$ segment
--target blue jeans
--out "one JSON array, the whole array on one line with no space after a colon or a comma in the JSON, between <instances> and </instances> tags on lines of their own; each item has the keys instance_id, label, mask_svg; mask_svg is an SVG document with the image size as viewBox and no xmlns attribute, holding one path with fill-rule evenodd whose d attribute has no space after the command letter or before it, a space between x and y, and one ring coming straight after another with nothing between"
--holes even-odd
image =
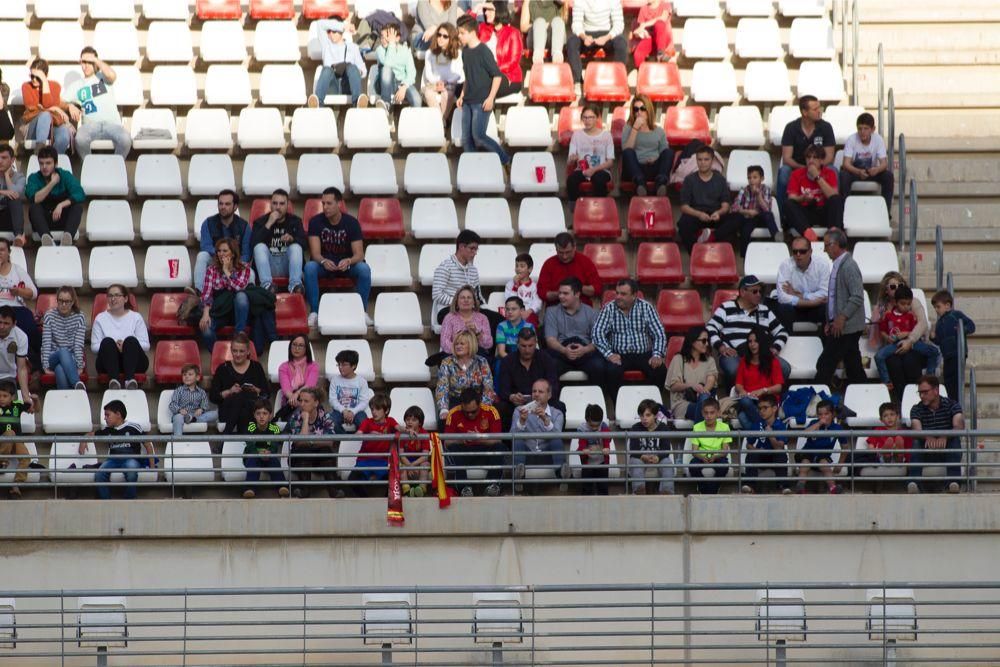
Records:
<instances>
[{"instance_id":1,"label":"blue jeans","mask_svg":"<svg viewBox=\"0 0 1000 667\"><path fill-rule=\"evenodd\" d=\"M111 491L107 485L114 470L122 470L126 481L130 485L124 487L124 499L136 499L137 491L135 485L138 479L138 471L142 466L136 458L112 458L103 462L93 478L98 485L97 492L100 499L107 500L111 498Z\"/></svg>"},{"instance_id":2,"label":"blue jeans","mask_svg":"<svg viewBox=\"0 0 1000 667\"><path fill-rule=\"evenodd\" d=\"M946 465L946 480L933 483L946 485L952 482L961 482L961 463L963 455L961 440L957 438L947 438L945 449L925 449L925 439L915 439L910 464L906 470L909 480L920 484L924 466L931 465Z\"/></svg>"},{"instance_id":3,"label":"blue jeans","mask_svg":"<svg viewBox=\"0 0 1000 667\"><path fill-rule=\"evenodd\" d=\"M295 243L289 245L285 253L276 254L272 253L267 245L262 243L254 246L253 251L254 262L261 287L268 287L271 283L274 276L288 278L288 291L291 292L302 284L303 266L303 250L301 246Z\"/></svg>"},{"instance_id":4,"label":"blue jeans","mask_svg":"<svg viewBox=\"0 0 1000 667\"><path fill-rule=\"evenodd\" d=\"M80 381L79 370L73 353L69 348L63 347L57 347L49 356L48 361L48 365L55 375L56 379L56 384L58 389L71 389L75 387L76 383Z\"/></svg>"},{"instance_id":5,"label":"blue jeans","mask_svg":"<svg viewBox=\"0 0 1000 667\"><path fill-rule=\"evenodd\" d=\"M558 476L558 471L566 460L566 451L562 440L558 439L541 440L539 444L540 449L536 450L528 448L528 440L522 439L514 439L512 448L514 465L527 464L530 458L531 465L537 467L551 467L556 469Z\"/></svg>"},{"instance_id":6,"label":"blue jeans","mask_svg":"<svg viewBox=\"0 0 1000 667\"><path fill-rule=\"evenodd\" d=\"M54 146L58 153L63 154L67 153L70 143L70 133L68 124L54 127L52 121L52 114L47 111L43 111L28 124L27 133L27 138L39 142L48 142L51 133Z\"/></svg>"},{"instance_id":7,"label":"blue jeans","mask_svg":"<svg viewBox=\"0 0 1000 667\"><path fill-rule=\"evenodd\" d=\"M918 341L911 346L913 350L926 358L926 369L928 373L935 374L940 360L940 350L936 345L923 341ZM881 346L875 356L875 361L881 383L890 383L890 375L887 366L887 360L894 355L898 347L899 343L892 343Z\"/></svg>"},{"instance_id":8,"label":"blue jeans","mask_svg":"<svg viewBox=\"0 0 1000 667\"><path fill-rule=\"evenodd\" d=\"M353 265L345 272L330 272L317 262L311 261L304 266L304 278L306 297L310 307L310 312L314 313L318 312L320 296L319 289L319 279L329 277L348 277L356 282L356 291L362 299L363 307L367 312L371 287L371 270L365 261Z\"/></svg>"},{"instance_id":9,"label":"blue jeans","mask_svg":"<svg viewBox=\"0 0 1000 667\"><path fill-rule=\"evenodd\" d=\"M337 95L344 94L345 88L351 99L352 105L356 105L362 91L361 74L355 65L347 64L344 75L338 77L332 67L323 67L314 88L314 93L318 98L321 106L330 91Z\"/></svg>"},{"instance_id":10,"label":"blue jeans","mask_svg":"<svg viewBox=\"0 0 1000 667\"><path fill-rule=\"evenodd\" d=\"M341 412L331 409L330 414L335 426L335 433L340 434L344 434L348 432L343 425L343 416ZM363 411L361 412L356 412L355 414L353 423L355 428L349 432L353 433L356 432L357 428L369 416Z\"/></svg>"},{"instance_id":11,"label":"blue jeans","mask_svg":"<svg viewBox=\"0 0 1000 667\"><path fill-rule=\"evenodd\" d=\"M400 84L397 80L391 68L383 66L378 68L378 91L381 98L389 105L393 104L393 99ZM416 84L407 86L405 93L405 102L414 107L418 107L422 104L419 88Z\"/></svg>"},{"instance_id":12,"label":"blue jeans","mask_svg":"<svg viewBox=\"0 0 1000 667\"><path fill-rule=\"evenodd\" d=\"M246 328L250 312L249 299L244 291L234 293L234 312L233 323L235 332L243 332ZM227 321L223 321L211 318L210 325L207 331L202 332L202 338L207 350L211 351L217 338L216 331L230 323Z\"/></svg>"},{"instance_id":13,"label":"blue jeans","mask_svg":"<svg viewBox=\"0 0 1000 667\"><path fill-rule=\"evenodd\" d=\"M475 152L479 150L486 150L491 151L498 155L502 164L507 164L511 159L499 144L487 135L490 112L486 112L483 108L482 103L474 103L464 102L462 109L462 138L464 150L470 152Z\"/></svg>"},{"instance_id":14,"label":"blue jeans","mask_svg":"<svg viewBox=\"0 0 1000 667\"><path fill-rule=\"evenodd\" d=\"M280 455L271 455L265 458L257 455L245 455L243 458L243 463L246 469L247 490L258 491L256 487L263 471L267 472L271 481L285 483L286 479L281 467L281 459Z\"/></svg>"},{"instance_id":15,"label":"blue jeans","mask_svg":"<svg viewBox=\"0 0 1000 667\"><path fill-rule=\"evenodd\" d=\"M753 431L761 419L756 400L748 397L743 397L738 400L738 418L742 430Z\"/></svg>"},{"instance_id":16,"label":"blue jeans","mask_svg":"<svg viewBox=\"0 0 1000 667\"><path fill-rule=\"evenodd\" d=\"M700 395L695 403L689 403L686 409L685 415L685 419L689 421L693 421L697 422L702 420L702 407L705 401L713 397L711 393L705 393Z\"/></svg>"},{"instance_id":17,"label":"blue jeans","mask_svg":"<svg viewBox=\"0 0 1000 667\"><path fill-rule=\"evenodd\" d=\"M200 416L176 414L172 416L173 435L183 435L183 431L185 423L210 423L218 421L218 412L213 410L203 412ZM190 417L189 421L186 417Z\"/></svg>"}]
</instances>

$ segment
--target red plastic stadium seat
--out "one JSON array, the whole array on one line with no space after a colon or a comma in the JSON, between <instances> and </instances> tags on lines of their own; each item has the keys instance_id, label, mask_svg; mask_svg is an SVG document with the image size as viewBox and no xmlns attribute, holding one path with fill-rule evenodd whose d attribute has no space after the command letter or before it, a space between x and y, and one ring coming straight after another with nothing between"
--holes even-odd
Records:
<instances>
[{"instance_id":1,"label":"red plastic stadium seat","mask_svg":"<svg viewBox=\"0 0 1000 667\"><path fill-rule=\"evenodd\" d=\"M581 119L582 107L578 106L565 106L560 109L558 120L558 135L560 144L564 147L568 147L574 131L583 129L583 124ZM596 125L599 128L603 129L603 118L599 116Z\"/></svg>"},{"instance_id":2,"label":"red plastic stadium seat","mask_svg":"<svg viewBox=\"0 0 1000 667\"><path fill-rule=\"evenodd\" d=\"M664 289L659 292L657 303L657 310L664 328L669 332L684 332L692 326L701 326L705 324L700 295L696 290L684 289Z\"/></svg>"},{"instance_id":3,"label":"red plastic stadium seat","mask_svg":"<svg viewBox=\"0 0 1000 667\"><path fill-rule=\"evenodd\" d=\"M675 62L644 62L639 66L637 84L637 94L646 95L654 102L678 102L684 98L684 93L678 68Z\"/></svg>"},{"instance_id":4,"label":"red plastic stadium seat","mask_svg":"<svg viewBox=\"0 0 1000 667\"><path fill-rule=\"evenodd\" d=\"M250 0L250 15L252 19L259 20L289 20L294 18L294 9L292 0Z\"/></svg>"},{"instance_id":5,"label":"red plastic stadium seat","mask_svg":"<svg viewBox=\"0 0 1000 667\"><path fill-rule=\"evenodd\" d=\"M637 255L637 273L638 281L643 284L679 284L685 281L685 276L678 246L673 243L662 243L644 242L639 244Z\"/></svg>"},{"instance_id":6,"label":"red plastic stadium seat","mask_svg":"<svg viewBox=\"0 0 1000 667\"><path fill-rule=\"evenodd\" d=\"M405 235L401 205L398 199L392 198L363 198L359 204L358 217L365 240L384 239L402 239Z\"/></svg>"},{"instance_id":7,"label":"red plastic stadium seat","mask_svg":"<svg viewBox=\"0 0 1000 667\"><path fill-rule=\"evenodd\" d=\"M698 106L690 106L682 107L672 106L667 109L664 128L670 145L675 147L684 146L696 139L708 145L712 144L712 140L708 116L704 107Z\"/></svg>"},{"instance_id":8,"label":"red plastic stadium seat","mask_svg":"<svg viewBox=\"0 0 1000 667\"><path fill-rule=\"evenodd\" d=\"M150 333L156 336L171 336L176 337L193 336L197 334L195 327L182 323L177 322L177 311L188 295L181 293L154 293L151 298L150 309L147 324ZM95 297L95 312L97 307L97 302Z\"/></svg>"},{"instance_id":9,"label":"red plastic stadium seat","mask_svg":"<svg viewBox=\"0 0 1000 667\"><path fill-rule=\"evenodd\" d=\"M625 102L631 97L625 64L618 62L591 62L587 65L584 75L583 89L585 98L589 101L604 102Z\"/></svg>"},{"instance_id":10,"label":"red plastic stadium seat","mask_svg":"<svg viewBox=\"0 0 1000 667\"><path fill-rule=\"evenodd\" d=\"M255 198L252 203L248 222L252 225L255 220L264 215L270 214L270 198ZM295 214L295 209L294 202L288 200L287 213L293 215Z\"/></svg>"},{"instance_id":11,"label":"red plastic stadium seat","mask_svg":"<svg viewBox=\"0 0 1000 667\"><path fill-rule=\"evenodd\" d=\"M711 308L713 314L723 302L734 299L738 296L738 290L730 289L716 289L713 296L713 300Z\"/></svg>"},{"instance_id":12,"label":"red plastic stadium seat","mask_svg":"<svg viewBox=\"0 0 1000 667\"><path fill-rule=\"evenodd\" d=\"M613 285L619 280L630 277L624 246L620 244L611 243L609 244L586 244L583 250L584 254L592 260L597 268L598 274L603 284Z\"/></svg>"},{"instance_id":13,"label":"red plastic stadium seat","mask_svg":"<svg viewBox=\"0 0 1000 667\"><path fill-rule=\"evenodd\" d=\"M220 340L215 343L212 351L210 364L211 372L214 375L218 367L226 361L231 361L232 357L230 351L231 341L227 340ZM253 360L257 360L257 355L253 344L251 341L249 357Z\"/></svg>"},{"instance_id":14,"label":"red plastic stadium seat","mask_svg":"<svg viewBox=\"0 0 1000 667\"><path fill-rule=\"evenodd\" d=\"M147 374L137 372L134 377L137 383L141 386L145 384L147 380ZM97 376L99 384L105 385L110 381L111 377L109 374L102 373ZM125 379L124 373L120 373L118 377L119 381L124 385Z\"/></svg>"},{"instance_id":15,"label":"red plastic stadium seat","mask_svg":"<svg viewBox=\"0 0 1000 667\"><path fill-rule=\"evenodd\" d=\"M56 294L45 294L39 293L36 301L35 312L35 318L39 325L40 326L42 319L47 311L57 306Z\"/></svg>"},{"instance_id":16,"label":"red plastic stadium seat","mask_svg":"<svg viewBox=\"0 0 1000 667\"><path fill-rule=\"evenodd\" d=\"M197 0L197 7L196 11L200 20L216 20L220 19L237 20L242 17L242 10L240 4L240 0Z\"/></svg>"},{"instance_id":17,"label":"red plastic stadium seat","mask_svg":"<svg viewBox=\"0 0 1000 667\"><path fill-rule=\"evenodd\" d=\"M602 307L606 305L615 299L616 295L616 289L606 289L602 294L602 298L601 305ZM637 293L637 299L644 299L644 292L640 289Z\"/></svg>"},{"instance_id":18,"label":"red plastic stadium seat","mask_svg":"<svg viewBox=\"0 0 1000 667\"><path fill-rule=\"evenodd\" d=\"M340 18L346 18L349 13L347 0L303 0L303 17L307 20L315 20L333 17Z\"/></svg>"},{"instance_id":19,"label":"red plastic stadium seat","mask_svg":"<svg viewBox=\"0 0 1000 667\"><path fill-rule=\"evenodd\" d=\"M154 378L158 384L179 384L182 380L182 368L188 364L194 364L201 368L201 358L198 343L190 338L183 340L160 341L156 344L154 360Z\"/></svg>"},{"instance_id":20,"label":"red plastic stadium seat","mask_svg":"<svg viewBox=\"0 0 1000 667\"><path fill-rule=\"evenodd\" d=\"M568 63L538 63L533 65L530 72L529 95L532 102L545 104L550 103L563 103L574 102L576 98L571 70Z\"/></svg>"},{"instance_id":21,"label":"red plastic stadium seat","mask_svg":"<svg viewBox=\"0 0 1000 667\"><path fill-rule=\"evenodd\" d=\"M665 353L665 364L669 366L669 364L674 356L679 353L683 345L684 339L682 336L673 336L668 339L667 347Z\"/></svg>"},{"instance_id":22,"label":"red plastic stadium seat","mask_svg":"<svg viewBox=\"0 0 1000 667\"><path fill-rule=\"evenodd\" d=\"M574 212L573 225L573 231L578 238L611 238L616 239L620 236L621 231L616 202L612 197L580 197L577 202Z\"/></svg>"},{"instance_id":23,"label":"red plastic stadium seat","mask_svg":"<svg viewBox=\"0 0 1000 667\"><path fill-rule=\"evenodd\" d=\"M322 202L321 198L310 198L305 201L302 216L304 230L308 233L308 226L310 219L315 216L323 213L322 206ZM342 213L348 213L347 207L342 199L339 207Z\"/></svg>"},{"instance_id":24,"label":"red plastic stadium seat","mask_svg":"<svg viewBox=\"0 0 1000 667\"><path fill-rule=\"evenodd\" d=\"M278 293L276 297L275 315L277 332L279 337L288 337L299 334L308 335L309 331L307 321L308 311L303 294Z\"/></svg>"},{"instance_id":25,"label":"red plastic stadium seat","mask_svg":"<svg viewBox=\"0 0 1000 667\"><path fill-rule=\"evenodd\" d=\"M739 279L735 255L732 245L728 243L699 243L694 246L691 252L691 279L694 284L706 284L723 285L735 283Z\"/></svg>"},{"instance_id":26,"label":"red plastic stadium seat","mask_svg":"<svg viewBox=\"0 0 1000 667\"><path fill-rule=\"evenodd\" d=\"M95 318L101 313L107 310L107 300L106 293L102 292L95 294L92 312L91 327ZM131 309L138 310L136 299L133 293L129 297L129 302Z\"/></svg>"},{"instance_id":27,"label":"red plastic stadium seat","mask_svg":"<svg viewBox=\"0 0 1000 667\"><path fill-rule=\"evenodd\" d=\"M620 150L624 127L627 121L628 111L627 106L616 106L612 111L611 122L611 131L613 142L616 148Z\"/></svg>"},{"instance_id":28,"label":"red plastic stadium seat","mask_svg":"<svg viewBox=\"0 0 1000 667\"><path fill-rule=\"evenodd\" d=\"M630 237L643 238L672 239L675 234L675 227L669 198L652 196L642 197L635 196L631 198L629 206L627 226ZM652 225L648 225L646 218L648 211L653 213Z\"/></svg>"}]
</instances>

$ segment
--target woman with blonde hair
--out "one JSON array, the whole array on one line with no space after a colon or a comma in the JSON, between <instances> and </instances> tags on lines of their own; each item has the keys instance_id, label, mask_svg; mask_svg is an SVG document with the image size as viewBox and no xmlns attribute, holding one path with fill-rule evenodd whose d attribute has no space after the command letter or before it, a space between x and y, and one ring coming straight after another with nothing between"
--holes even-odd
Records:
<instances>
[{"instance_id":1,"label":"woman with blonde hair","mask_svg":"<svg viewBox=\"0 0 1000 667\"><path fill-rule=\"evenodd\" d=\"M56 307L48 310L43 317L43 329L41 347L41 356L45 372L51 372L55 375L57 389L86 389L86 385L81 381L80 375L85 371L84 346L87 328L86 321L79 308L77 294L72 286L61 286L56 294Z\"/></svg>"},{"instance_id":2,"label":"woman with blonde hair","mask_svg":"<svg viewBox=\"0 0 1000 667\"><path fill-rule=\"evenodd\" d=\"M666 196L670 174L673 167L674 155L668 144L664 129L656 124L655 108L647 95L638 95L633 98L630 114L622 134L622 159L624 172L623 178L635 182L637 196L647 196L647 181L654 180L657 196Z\"/></svg>"},{"instance_id":3,"label":"woman with blonde hair","mask_svg":"<svg viewBox=\"0 0 1000 667\"><path fill-rule=\"evenodd\" d=\"M464 390L470 388L476 389L480 393L483 405L495 405L497 399L494 389L494 382L489 362L483 357L477 354L478 348L476 336L467 330L457 332L453 340L453 352L439 365L435 397L440 419L445 419L450 409L459 404L459 397Z\"/></svg>"}]
</instances>

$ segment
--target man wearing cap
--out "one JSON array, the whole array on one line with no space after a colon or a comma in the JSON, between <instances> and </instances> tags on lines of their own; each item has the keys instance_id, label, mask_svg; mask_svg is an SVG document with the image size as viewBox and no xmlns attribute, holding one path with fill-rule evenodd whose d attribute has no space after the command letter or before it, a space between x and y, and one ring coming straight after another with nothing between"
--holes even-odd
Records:
<instances>
[{"instance_id":1,"label":"man wearing cap","mask_svg":"<svg viewBox=\"0 0 1000 667\"><path fill-rule=\"evenodd\" d=\"M326 36L320 38L323 66L314 89L314 94L309 97L308 106L315 109L324 101L328 93L350 95L352 104L362 108L368 106L368 96L363 94L362 80L368 72L358 46L345 37L345 26L341 20L330 19L317 21L319 32Z\"/></svg>"},{"instance_id":2,"label":"man wearing cap","mask_svg":"<svg viewBox=\"0 0 1000 667\"><path fill-rule=\"evenodd\" d=\"M731 382L735 377L739 364L739 358L749 333L754 326L761 326L769 330L773 343L772 351L779 360L784 378L787 381L791 368L788 362L778 356L787 341L788 334L776 316L767 306L762 304L762 286L756 275L747 275L740 280L737 298L723 302L715 311L706 326L709 332L712 346L718 352L720 369Z\"/></svg>"}]
</instances>

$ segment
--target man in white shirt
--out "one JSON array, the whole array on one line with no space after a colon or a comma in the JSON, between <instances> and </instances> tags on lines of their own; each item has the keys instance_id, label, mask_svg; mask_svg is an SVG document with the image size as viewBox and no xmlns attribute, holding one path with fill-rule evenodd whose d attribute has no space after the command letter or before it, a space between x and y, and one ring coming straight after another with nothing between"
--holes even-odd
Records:
<instances>
[{"instance_id":1,"label":"man in white shirt","mask_svg":"<svg viewBox=\"0 0 1000 667\"><path fill-rule=\"evenodd\" d=\"M81 49L80 64L83 74L83 79L71 85L66 93L69 101L69 115L78 126L76 137L76 149L81 158L85 158L91 151L91 143L96 140L110 140L114 146L115 153L123 157L127 157L131 148L131 137L123 125L113 90L116 74L111 66L98 58L96 50L89 46Z\"/></svg>"},{"instance_id":2,"label":"man in white shirt","mask_svg":"<svg viewBox=\"0 0 1000 667\"><path fill-rule=\"evenodd\" d=\"M582 71L581 50L593 53L601 48L609 59L625 64L628 53L628 46L624 34L624 24L622 4L621 0L576 0L573 6L571 28L567 43L568 61L572 71L574 82L578 87L583 81Z\"/></svg>"},{"instance_id":3,"label":"man in white shirt","mask_svg":"<svg viewBox=\"0 0 1000 667\"><path fill-rule=\"evenodd\" d=\"M858 181L878 183L890 214L892 210L894 183L893 175L889 169L887 151L884 141L874 130L875 122L873 115L866 112L858 116L857 123L857 132L849 137L845 144L843 161L840 167L840 194L846 199L850 194L853 183Z\"/></svg>"},{"instance_id":4,"label":"man in white shirt","mask_svg":"<svg viewBox=\"0 0 1000 667\"><path fill-rule=\"evenodd\" d=\"M791 333L795 322L824 323L831 266L826 254L815 257L809 240L800 236L793 239L791 247L792 255L779 265L775 290L768 304L773 310L785 329Z\"/></svg>"},{"instance_id":5,"label":"man in white shirt","mask_svg":"<svg viewBox=\"0 0 1000 667\"><path fill-rule=\"evenodd\" d=\"M28 337L21 329L15 326L16 316L12 307L3 305L0 309L0 380L8 380L15 381L20 391L22 400L26 410L33 411L33 401L28 385L29 368L27 359L28 351Z\"/></svg>"}]
</instances>

